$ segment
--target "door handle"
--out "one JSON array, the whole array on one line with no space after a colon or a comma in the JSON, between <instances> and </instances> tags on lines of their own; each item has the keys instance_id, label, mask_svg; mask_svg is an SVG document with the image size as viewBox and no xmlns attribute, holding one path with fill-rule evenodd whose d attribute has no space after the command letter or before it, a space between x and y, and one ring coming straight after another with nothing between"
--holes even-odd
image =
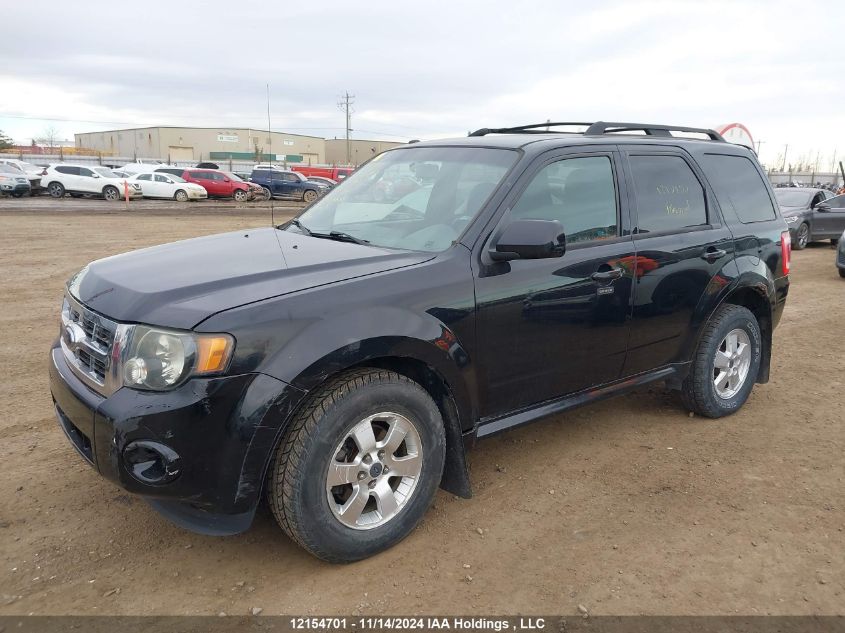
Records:
<instances>
[{"instance_id":1,"label":"door handle","mask_svg":"<svg viewBox=\"0 0 845 633\"><path fill-rule=\"evenodd\" d=\"M727 255L727 251L722 249L714 249L710 248L702 255L702 259L704 259L709 262L714 262L719 259Z\"/></svg>"},{"instance_id":2,"label":"door handle","mask_svg":"<svg viewBox=\"0 0 845 633\"><path fill-rule=\"evenodd\" d=\"M624 269L616 267L618 268L612 268L608 270L594 272L591 276L592 281L605 281L614 280L622 277L624 273Z\"/></svg>"}]
</instances>

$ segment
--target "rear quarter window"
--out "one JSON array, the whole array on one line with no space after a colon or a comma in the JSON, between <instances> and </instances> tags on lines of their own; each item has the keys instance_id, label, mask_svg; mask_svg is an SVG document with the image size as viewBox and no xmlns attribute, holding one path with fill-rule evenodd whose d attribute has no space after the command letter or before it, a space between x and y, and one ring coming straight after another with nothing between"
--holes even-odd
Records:
<instances>
[{"instance_id":1,"label":"rear quarter window","mask_svg":"<svg viewBox=\"0 0 845 633\"><path fill-rule=\"evenodd\" d=\"M776 218L776 212L764 181L751 160L743 156L716 154L705 154L699 162L714 192L720 206L725 214L732 210L741 223L749 223L769 221Z\"/></svg>"},{"instance_id":2,"label":"rear quarter window","mask_svg":"<svg viewBox=\"0 0 845 633\"><path fill-rule=\"evenodd\" d=\"M708 224L707 211L703 187L685 160L679 156L663 155L631 155L629 160L637 197L637 233L646 233L679 231Z\"/></svg>"}]
</instances>

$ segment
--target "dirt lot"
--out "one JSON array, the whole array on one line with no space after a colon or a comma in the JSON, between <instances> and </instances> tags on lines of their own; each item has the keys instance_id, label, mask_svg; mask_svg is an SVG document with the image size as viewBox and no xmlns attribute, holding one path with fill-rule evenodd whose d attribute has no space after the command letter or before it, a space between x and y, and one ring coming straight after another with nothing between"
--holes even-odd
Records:
<instances>
[{"instance_id":1,"label":"dirt lot","mask_svg":"<svg viewBox=\"0 0 845 633\"><path fill-rule=\"evenodd\" d=\"M845 280L838 278L827 243L794 254L793 283L785 315L776 335L771 383L756 387L747 405L735 416L716 422L689 417L659 385L481 442L469 457L475 496L467 502L441 492L420 528L393 550L352 566L333 566L313 559L287 540L265 511L247 534L228 538L201 537L178 529L95 473L71 448L54 420L47 380L47 349L56 332L63 281L90 260L135 248L196 235L268 224L268 213L261 208L145 210L138 206L128 213L93 200L19 210L17 201L0 201L0 277L3 285L0 420L0 614L245 614L254 606L267 613L575 613L580 603L594 614L832 614L845 612L845 432L843 428Z\"/></svg>"}]
</instances>

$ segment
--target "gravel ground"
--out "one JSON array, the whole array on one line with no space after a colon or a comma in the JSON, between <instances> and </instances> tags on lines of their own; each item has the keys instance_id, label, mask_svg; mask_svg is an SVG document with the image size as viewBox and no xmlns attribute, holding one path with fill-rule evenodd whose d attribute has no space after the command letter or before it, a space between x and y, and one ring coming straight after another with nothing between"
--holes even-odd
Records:
<instances>
[{"instance_id":1,"label":"gravel ground","mask_svg":"<svg viewBox=\"0 0 845 633\"><path fill-rule=\"evenodd\" d=\"M845 312L845 282L837 274L830 245L820 244L794 254L792 287L782 323L776 333L771 383L757 386L745 407L734 416L716 421L693 418L659 385L482 441L469 456L475 498L463 501L441 491L421 526L399 546L374 558L348 566L332 566L307 556L283 535L265 510L248 533L224 539L183 532L155 514L146 504L97 475L73 450L55 423L47 381L47 350L57 331L58 309L65 279L92 259L171 240L269 224L267 205L131 203L129 212L99 200L0 200L0 278L5 289L0 357L5 373L0 390L0 614L247 614L256 607L266 614L445 613L577 613L580 604L592 614L842 614L845 610L845 518L842 317Z\"/></svg>"}]
</instances>

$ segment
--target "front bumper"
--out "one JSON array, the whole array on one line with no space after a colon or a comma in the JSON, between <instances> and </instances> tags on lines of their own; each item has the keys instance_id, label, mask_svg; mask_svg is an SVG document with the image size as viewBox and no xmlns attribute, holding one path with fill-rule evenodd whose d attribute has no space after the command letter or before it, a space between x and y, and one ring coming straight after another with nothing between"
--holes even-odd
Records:
<instances>
[{"instance_id":1,"label":"front bumper","mask_svg":"<svg viewBox=\"0 0 845 633\"><path fill-rule=\"evenodd\" d=\"M207 199L208 195L206 191L187 190L187 192L189 199L194 200Z\"/></svg>"},{"instance_id":2,"label":"front bumper","mask_svg":"<svg viewBox=\"0 0 845 633\"><path fill-rule=\"evenodd\" d=\"M59 424L74 447L101 474L130 492L146 497L157 510L178 524L198 532L213 534L235 533L248 528L260 497L265 470L288 417L304 392L261 373L203 379L192 379L176 389L166 392L147 392L123 388L106 398L92 391L74 375L57 343L50 352L50 385Z\"/></svg>"},{"instance_id":3,"label":"front bumper","mask_svg":"<svg viewBox=\"0 0 845 633\"><path fill-rule=\"evenodd\" d=\"M4 183L0 184L0 192L12 195L27 195L31 193L31 187L29 183Z\"/></svg>"}]
</instances>

